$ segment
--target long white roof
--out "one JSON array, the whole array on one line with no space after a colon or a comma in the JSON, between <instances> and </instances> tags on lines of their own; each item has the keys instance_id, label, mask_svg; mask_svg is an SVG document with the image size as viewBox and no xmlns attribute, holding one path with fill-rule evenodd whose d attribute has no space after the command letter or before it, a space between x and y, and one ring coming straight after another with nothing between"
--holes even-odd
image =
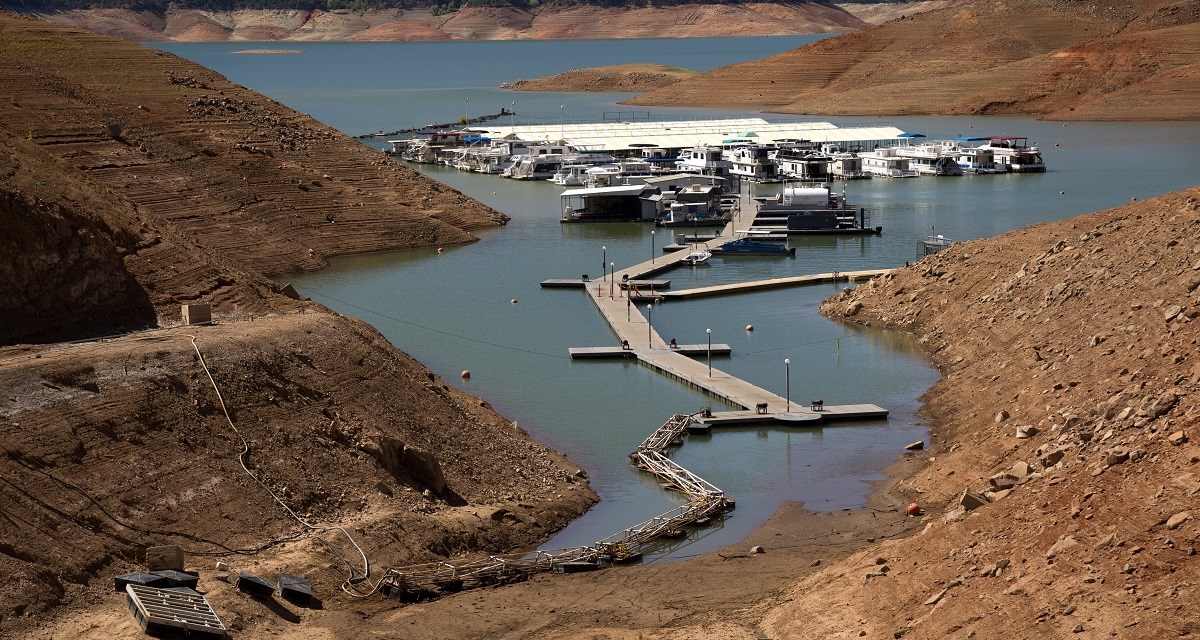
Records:
<instances>
[{"instance_id":1,"label":"long white roof","mask_svg":"<svg viewBox=\"0 0 1200 640\"><path fill-rule=\"evenodd\" d=\"M905 132L893 126L840 128L829 122L799 122L771 123L761 118L675 121L575 123L505 126L496 123L471 128L494 139L510 136L526 140L561 140L582 149L611 151L637 148L643 146L682 148L704 145L718 146L730 139L746 139L765 144L783 140L801 139L819 143L830 142L840 143L894 140Z\"/></svg>"}]
</instances>

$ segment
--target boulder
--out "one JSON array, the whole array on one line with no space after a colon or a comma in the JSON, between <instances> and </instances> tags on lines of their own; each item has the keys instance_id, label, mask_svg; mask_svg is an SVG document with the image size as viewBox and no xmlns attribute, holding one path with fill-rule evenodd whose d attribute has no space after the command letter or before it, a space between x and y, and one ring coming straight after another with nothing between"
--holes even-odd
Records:
<instances>
[{"instance_id":1,"label":"boulder","mask_svg":"<svg viewBox=\"0 0 1200 640\"><path fill-rule=\"evenodd\" d=\"M959 504L968 512L985 505L989 502L985 497L973 491L969 488L965 488L959 499Z\"/></svg>"},{"instance_id":2,"label":"boulder","mask_svg":"<svg viewBox=\"0 0 1200 640\"><path fill-rule=\"evenodd\" d=\"M989 482L993 489L997 491L1013 488L1016 485L1018 478L1006 472L995 475L989 478Z\"/></svg>"},{"instance_id":3,"label":"boulder","mask_svg":"<svg viewBox=\"0 0 1200 640\"><path fill-rule=\"evenodd\" d=\"M1191 518L1190 512L1184 511L1171 516L1166 522L1166 528L1172 530L1176 529L1189 519Z\"/></svg>"},{"instance_id":4,"label":"boulder","mask_svg":"<svg viewBox=\"0 0 1200 640\"><path fill-rule=\"evenodd\" d=\"M1044 468L1048 468L1053 466L1063 459L1065 452L1059 449L1047 446L1042 446L1035 452Z\"/></svg>"},{"instance_id":5,"label":"boulder","mask_svg":"<svg viewBox=\"0 0 1200 640\"><path fill-rule=\"evenodd\" d=\"M1047 559L1051 559L1060 554L1078 545L1078 541L1071 535L1066 535L1058 540L1045 554Z\"/></svg>"}]
</instances>

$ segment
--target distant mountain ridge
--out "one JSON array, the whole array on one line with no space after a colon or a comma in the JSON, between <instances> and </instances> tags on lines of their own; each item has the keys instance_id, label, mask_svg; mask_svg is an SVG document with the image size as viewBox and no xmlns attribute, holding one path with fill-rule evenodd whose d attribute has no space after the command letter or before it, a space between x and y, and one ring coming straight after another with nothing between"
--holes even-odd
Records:
<instances>
[{"instance_id":1,"label":"distant mountain ridge","mask_svg":"<svg viewBox=\"0 0 1200 640\"><path fill-rule=\"evenodd\" d=\"M402 5L394 0L367 5L364 0L189 0L179 3L156 0L57 0L50 2L11 0L2 5L19 13L137 41L314 40L383 41L638 38L783 35L850 32L869 25L846 10L825 0L794 2L721 2L669 0L652 4L614 0L571 2L536 0L448 0L444 3Z\"/></svg>"},{"instance_id":2,"label":"distant mountain ridge","mask_svg":"<svg viewBox=\"0 0 1200 640\"><path fill-rule=\"evenodd\" d=\"M765 59L723 67L626 102L639 105L757 108L786 113L835 115L974 114L1031 114L1053 119L1096 120L1179 120L1200 118L1200 2L1167 0L1096 4L1058 0L999 0L992 2L962 2L941 9L908 16L840 37L821 40Z\"/></svg>"}]
</instances>

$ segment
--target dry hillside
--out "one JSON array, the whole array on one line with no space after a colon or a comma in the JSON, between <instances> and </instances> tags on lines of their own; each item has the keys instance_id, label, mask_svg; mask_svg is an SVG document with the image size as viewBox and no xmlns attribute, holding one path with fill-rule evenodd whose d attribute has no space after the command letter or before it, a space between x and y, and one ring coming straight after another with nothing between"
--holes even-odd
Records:
<instances>
[{"instance_id":1,"label":"dry hillside","mask_svg":"<svg viewBox=\"0 0 1200 640\"><path fill-rule=\"evenodd\" d=\"M428 8L399 9L370 9L362 12L309 10L243 10L222 12L180 8L172 5L164 12L103 8L36 13L38 17L69 26L82 27L136 41L313 40L404 41L423 40L475 40L698 37L805 34L851 31L866 24L839 7L813 2L762 3L752 2L731 4L684 4L655 7L609 7L550 3L532 11L511 7L466 7L451 13L433 15Z\"/></svg>"},{"instance_id":2,"label":"dry hillside","mask_svg":"<svg viewBox=\"0 0 1200 640\"><path fill-rule=\"evenodd\" d=\"M21 233L0 238L14 256L0 300L17 313L0 317L0 341L51 331L60 323L82 322L99 329L98 316L120 312L108 300L106 287L134 281L142 292L121 291L132 297L128 320L109 319L118 326L153 324L154 312L177 314L177 304L201 299L217 303L220 311L268 309L264 290L270 286L259 274L271 275L323 268L329 255L472 241L471 230L504 223L506 217L367 148L327 126L239 86L198 65L123 41L0 13L0 135L16 153L4 159L4 177L23 182L21 197L0 203L0 213ZM32 241L59 255L50 267L26 244ZM20 201L32 203L41 214L24 225ZM79 223L98 231L91 235L71 235ZM75 314L48 317L70 302ZM119 268L120 279L108 276L113 266ZM102 270L83 278L87 269Z\"/></svg>"},{"instance_id":3,"label":"dry hillside","mask_svg":"<svg viewBox=\"0 0 1200 640\"><path fill-rule=\"evenodd\" d=\"M470 230L503 223L505 216L423 177L326 127L186 61L107 37L0 13L0 244L0 469L0 637L141 637L113 588L113 575L143 568L147 546L171 544L185 548L188 568L211 571L217 559L271 577L281 569L309 577L326 607L342 607L341 583L363 567L355 543L371 561L373 580L388 566L461 554L528 549L582 513L596 498L581 472L478 400L445 384L370 328L317 305L284 296L266 275L321 268L329 255L471 241ZM319 610L267 608L230 590L218 603L223 620L246 637L276 636ZM212 303L218 325L179 327L180 303ZM105 339L56 342L99 335Z\"/></svg>"},{"instance_id":4,"label":"dry hillside","mask_svg":"<svg viewBox=\"0 0 1200 640\"><path fill-rule=\"evenodd\" d=\"M1168 638L1200 635L1200 616L1193 607L1200 578L1197 497L1200 493L1200 363L1196 361L1200 305L1200 246L1191 232L1200 228L1200 189L1195 188L1146 202L962 244L826 302L824 312L850 321L913 330L945 376L924 399L937 428L928 467L900 484L902 489L919 494L932 513L925 533L865 553L797 585L763 623L772 637L832 637L849 629L866 629L866 636L1009 638ZM965 489L992 501L966 513L959 507ZM873 557L883 557L891 570L882 576L869 576ZM830 602L837 602L837 616L824 615Z\"/></svg>"},{"instance_id":5,"label":"dry hillside","mask_svg":"<svg viewBox=\"0 0 1200 640\"><path fill-rule=\"evenodd\" d=\"M691 70L655 64L627 64L579 69L572 69L552 77L530 80L521 80L511 83L503 83L502 87L522 91L537 91L626 92L643 91L672 84L698 73Z\"/></svg>"},{"instance_id":6,"label":"dry hillside","mask_svg":"<svg viewBox=\"0 0 1200 640\"><path fill-rule=\"evenodd\" d=\"M1060 0L999 0L991 2L972 2L913 15L757 61L728 66L629 100L629 104L713 106L768 109L776 112L839 115L954 114L1032 114L1054 119L1103 120L1160 120L1200 118L1200 4L1194 0L1156 0L1144 3L1083 3Z\"/></svg>"}]
</instances>

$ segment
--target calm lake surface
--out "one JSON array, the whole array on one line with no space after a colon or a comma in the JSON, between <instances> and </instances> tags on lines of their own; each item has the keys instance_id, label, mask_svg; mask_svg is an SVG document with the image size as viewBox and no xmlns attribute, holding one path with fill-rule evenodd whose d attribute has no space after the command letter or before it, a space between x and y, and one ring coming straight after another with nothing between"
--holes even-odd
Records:
<instances>
[{"instance_id":1,"label":"calm lake surface","mask_svg":"<svg viewBox=\"0 0 1200 640\"><path fill-rule=\"evenodd\" d=\"M512 222L470 246L343 258L327 271L292 280L303 292L345 314L362 318L450 382L468 368L473 377L461 385L585 468L604 501L545 547L587 544L682 502L628 465L627 453L673 413L720 407L715 401L633 363L569 361L568 347L612 344L616 339L583 293L539 288L541 279L601 275L605 259L620 268L649 259L663 244L665 233L639 223L560 225L560 188L547 182L517 182L423 165L417 169L512 216ZM714 366L785 396L785 358L790 360L791 398L836 403L871 402L892 410L888 421L815 429L745 428L690 439L672 457L737 499L738 507L722 525L663 555L690 555L740 540L785 501L800 500L817 511L861 506L874 482L909 442L927 438L917 399L937 378L906 335L841 326L818 316L819 302L839 289L830 285L664 304L651 312L656 331L685 343L703 343L710 327L714 342L731 344L734 357L714 360ZM703 70L781 52L817 38L807 37L670 40L375 43L159 43L152 46L182 55L354 136L516 109L515 122L537 123L759 116L775 121L793 118L726 110L630 108L616 103L629 95L513 92L497 88L503 82L549 75L573 68L633 62L655 62ZM845 186L850 200L867 208L882 237L794 238L795 259L712 259L708 265L668 273L674 288L801 274L899 266L913 259L931 228L958 241L990 236L1041 221L1060 219L1195 185L1200 174L1200 123L1053 123L1017 118L892 118L810 118L846 126L885 122L935 139L960 135L1024 134L1041 147L1050 171L1042 174L856 181ZM262 48L302 49L299 55L244 55L231 52ZM369 138L363 142L381 149L385 138Z\"/></svg>"}]
</instances>

